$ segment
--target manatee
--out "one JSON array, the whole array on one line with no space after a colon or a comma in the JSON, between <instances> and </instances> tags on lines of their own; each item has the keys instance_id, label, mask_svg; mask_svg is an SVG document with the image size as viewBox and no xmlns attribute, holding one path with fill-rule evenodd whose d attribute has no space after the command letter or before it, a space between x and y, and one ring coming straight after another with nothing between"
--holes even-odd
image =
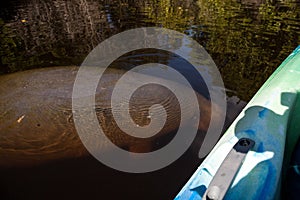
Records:
<instances>
[{"instance_id":1,"label":"manatee","mask_svg":"<svg viewBox=\"0 0 300 200\"><path fill-rule=\"evenodd\" d=\"M79 67L73 66L67 67L55 67L36 69L4 75L0 76L0 166L13 166L34 165L57 160L85 156L89 154L81 142L76 131L73 120L72 109L72 90L76 75ZM130 115L137 125L143 126L149 123L148 111L150 106L156 103L160 103L165 107L167 114L167 122L161 131L153 137L141 139L124 134L118 127L111 114L110 95L115 83L122 75L125 71L118 69L109 69L102 77L96 92L96 111L99 122L105 133L113 143L124 149L134 152L148 152L160 148L159 144L160 138L170 137L167 142L173 137L171 133L176 132L180 119L180 107L176 98L172 93L165 88L157 85L149 85L142 88L140 93L134 94L133 102L130 108ZM201 112L201 116L199 124L193 124L201 130L206 130L209 125L211 117L211 102L199 94L196 94Z\"/></svg>"}]
</instances>

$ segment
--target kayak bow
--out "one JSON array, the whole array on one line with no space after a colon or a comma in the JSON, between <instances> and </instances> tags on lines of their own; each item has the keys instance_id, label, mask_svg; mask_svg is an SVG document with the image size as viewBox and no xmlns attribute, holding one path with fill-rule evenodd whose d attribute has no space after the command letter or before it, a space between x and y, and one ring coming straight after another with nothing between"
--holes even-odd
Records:
<instances>
[{"instance_id":1,"label":"kayak bow","mask_svg":"<svg viewBox=\"0 0 300 200\"><path fill-rule=\"evenodd\" d=\"M217 179L220 184L228 184L219 180L227 180L219 176L227 177L230 172L227 172L222 163L226 161L232 149L241 138L247 138L255 142L253 149L248 152L245 157L233 178L229 183L229 187L224 198L225 199L275 199L280 197L281 180L284 179L286 168L294 148L298 140L300 132L300 45L294 51L278 68L264 84L235 120L217 144L175 198L177 200L221 199L220 194L224 188L209 184ZM207 197L207 188L213 188L213 197ZM229 162L239 162L233 159ZM225 171L220 175L218 171Z\"/></svg>"}]
</instances>

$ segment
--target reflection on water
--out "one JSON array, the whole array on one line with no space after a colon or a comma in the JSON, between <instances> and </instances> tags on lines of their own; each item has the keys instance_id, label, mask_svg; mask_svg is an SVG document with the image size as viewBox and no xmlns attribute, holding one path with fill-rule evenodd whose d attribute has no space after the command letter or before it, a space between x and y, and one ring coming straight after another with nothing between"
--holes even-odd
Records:
<instances>
[{"instance_id":1,"label":"reflection on water","mask_svg":"<svg viewBox=\"0 0 300 200\"><path fill-rule=\"evenodd\" d=\"M300 4L298 0L215 0L211 1L203 0L156 0L117 0L74 0L70 1L58 0L12 0L5 2L1 2L0 17L0 54L1 58L0 67L0 73L8 73L33 68L60 65L79 65L93 48L102 41L110 36L128 29L147 26L159 26L179 31L196 39L211 55L219 68L230 95L236 95L247 102L271 73L300 42ZM33 199L90 198L94 197L102 199L172 199L200 162L196 155L197 150L191 148L186 154L173 164L159 171L146 174L129 174L118 172L101 165L91 157L57 161L52 164L22 169L1 169L0 196L16 199ZM140 56L128 55L127 59L114 63L119 67L127 69L132 64L136 65L147 62L147 58L153 61L159 60L163 63L172 63L172 57L159 52L139 52ZM234 112L228 117L229 121L233 120L245 103L239 102L238 98L230 98L229 104ZM202 137L194 143L201 143ZM175 59L177 64L181 60Z\"/></svg>"},{"instance_id":2,"label":"reflection on water","mask_svg":"<svg viewBox=\"0 0 300 200\"><path fill-rule=\"evenodd\" d=\"M265 80L291 51L300 43L300 15L299 1L295 0L268 1L260 0L217 0L211 1L201 0L193 1L189 0L185 1L178 0L170 1L166 0L154 1L127 0L115 1L79 0L69 1L57 0L53 1L35 0L13 0L3 4L0 14L1 62L0 73L6 73L31 68L58 65L80 64L90 51L100 42L112 35L128 29L147 26L160 26L184 32L199 41L212 56L221 71L226 87L236 92L244 100L249 100Z\"/></svg>"}]
</instances>

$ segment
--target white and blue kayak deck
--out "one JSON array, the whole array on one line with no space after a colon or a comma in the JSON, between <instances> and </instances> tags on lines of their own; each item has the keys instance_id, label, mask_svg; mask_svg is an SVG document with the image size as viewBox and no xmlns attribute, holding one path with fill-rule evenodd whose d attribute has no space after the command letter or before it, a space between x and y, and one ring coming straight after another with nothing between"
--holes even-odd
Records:
<instances>
[{"instance_id":1,"label":"white and blue kayak deck","mask_svg":"<svg viewBox=\"0 0 300 200\"><path fill-rule=\"evenodd\" d=\"M292 152L298 140L300 132L300 45L279 67L265 83L240 114L226 132L217 144L177 195L174 200L198 200L202 199L204 194L218 169L227 155L240 138L246 137L252 139L255 143L254 147L247 155L242 165L225 196L225 199L241 199L245 200L249 199L276 199L280 198L281 181L284 177L286 164L289 160Z\"/></svg>"}]
</instances>

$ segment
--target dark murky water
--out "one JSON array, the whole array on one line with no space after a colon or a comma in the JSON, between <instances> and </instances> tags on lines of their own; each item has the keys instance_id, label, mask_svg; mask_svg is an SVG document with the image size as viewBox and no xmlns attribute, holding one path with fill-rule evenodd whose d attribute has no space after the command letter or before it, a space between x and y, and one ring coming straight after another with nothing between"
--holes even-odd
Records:
<instances>
[{"instance_id":1,"label":"dark murky water","mask_svg":"<svg viewBox=\"0 0 300 200\"><path fill-rule=\"evenodd\" d=\"M34 1L28 0L13 0L1 2L0 21L1 55L0 72L5 73L32 68L59 65L80 64L90 51L99 43L110 36L128 29L147 26L160 26L186 33L203 45L213 58L220 70L227 88L235 91L242 100L249 100L265 80L286 57L300 42L300 34L299 17L300 9L298 0L273 1L255 0L224 0L207 1L203 0L193 1L189 0L185 1L176 0L172 1L143 1L135 0L107 1L85 0L62 1L58 0L53 1L39 0Z\"/></svg>"},{"instance_id":2,"label":"dark murky water","mask_svg":"<svg viewBox=\"0 0 300 200\"><path fill-rule=\"evenodd\" d=\"M122 0L115 1L79 0L68 1L60 0L13 0L1 2L0 15L0 58L0 74L42 67L69 65L79 65L93 48L103 40L117 33L133 28L149 26L158 26L173 29L189 35L203 45L213 58L221 73L229 96L235 96L247 102L276 68L291 52L300 42L300 2L296 0L283 0L279 1L265 0L216 0L212 1L202 0L160 0L156 1ZM198 145L194 143L187 153L170 166L156 172L141 174L129 174L115 171L102 165L91 157L85 157L61 160L47 164L28 168L0 169L0 199L89 199L93 198L104 199L172 199L197 167L200 162L196 155L194 147ZM139 55L151 60L159 58L167 63L173 59L157 52L143 52ZM236 99L232 98L229 102L232 113L228 118L229 123L245 103L235 104ZM129 55L128 60L136 65L140 63L140 59ZM129 67L125 64L122 68Z\"/></svg>"}]
</instances>

